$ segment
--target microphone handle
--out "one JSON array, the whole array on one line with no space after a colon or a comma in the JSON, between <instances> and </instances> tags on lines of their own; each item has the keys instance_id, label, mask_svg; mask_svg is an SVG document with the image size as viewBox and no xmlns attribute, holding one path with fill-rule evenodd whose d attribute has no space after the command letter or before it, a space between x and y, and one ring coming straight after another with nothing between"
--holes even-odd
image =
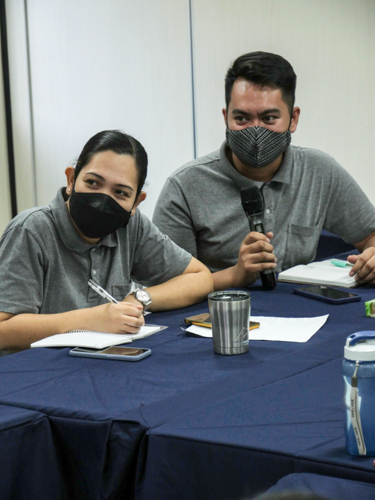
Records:
<instances>
[{"instance_id":1,"label":"microphone handle","mask_svg":"<svg viewBox=\"0 0 375 500\"><path fill-rule=\"evenodd\" d=\"M263 287L266 290L270 290L276 287L277 282L276 281L276 277L275 273L273 269L269 269L261 272L260 271L260 275ZM263 225L262 220L259 216L248 216L250 226L250 230L264 234L265 234Z\"/></svg>"}]
</instances>

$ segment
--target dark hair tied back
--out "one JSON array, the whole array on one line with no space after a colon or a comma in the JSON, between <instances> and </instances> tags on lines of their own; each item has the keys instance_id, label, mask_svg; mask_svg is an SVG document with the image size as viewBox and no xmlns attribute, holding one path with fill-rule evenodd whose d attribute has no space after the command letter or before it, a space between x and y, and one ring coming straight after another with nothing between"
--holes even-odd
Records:
<instances>
[{"instance_id":1,"label":"dark hair tied back","mask_svg":"<svg viewBox=\"0 0 375 500\"><path fill-rule=\"evenodd\" d=\"M85 145L76 163L75 170L75 177L76 179L84 166L88 164L96 153L107 151L112 151L120 155L129 155L134 159L138 173L138 187L136 197L140 193L144 185L147 174L148 157L146 152L141 143L131 136L119 130L107 130L98 133L89 139Z\"/></svg>"}]
</instances>

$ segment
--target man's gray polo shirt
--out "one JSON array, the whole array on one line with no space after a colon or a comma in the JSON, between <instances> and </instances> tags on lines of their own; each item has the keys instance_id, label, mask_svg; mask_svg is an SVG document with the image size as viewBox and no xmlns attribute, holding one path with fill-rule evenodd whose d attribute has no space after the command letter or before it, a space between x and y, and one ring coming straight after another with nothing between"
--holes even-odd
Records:
<instances>
[{"instance_id":1,"label":"man's gray polo shirt","mask_svg":"<svg viewBox=\"0 0 375 500\"><path fill-rule=\"evenodd\" d=\"M285 153L282 164L272 180L264 184L252 181L237 172L226 157L226 143L220 150L185 165L169 177L160 195L155 209L153 222L174 241L208 266L213 272L227 268L236 264L241 243L250 230L248 221L241 205L240 190L245 187L256 186L262 189L265 203L265 209L263 219L266 232L274 232L272 242L277 260L277 272L298 264L310 262L315 256L321 230L325 229L341 237L348 243L358 243L375 231L375 208L352 177L330 156L317 150L289 146Z\"/></svg>"},{"instance_id":2,"label":"man's gray polo shirt","mask_svg":"<svg viewBox=\"0 0 375 500\"><path fill-rule=\"evenodd\" d=\"M192 256L181 249L160 232L138 209L130 219L128 226L102 239L96 244L90 244L81 238L71 222L63 196L64 189L58 192L57 196L49 206L31 209L21 213L8 225L0 241L0 311L14 314L25 313L55 313L95 306L106 302L87 285L90 278L97 282L120 302L131 289L132 279L147 286L159 284L181 274L187 268Z\"/></svg>"}]
</instances>

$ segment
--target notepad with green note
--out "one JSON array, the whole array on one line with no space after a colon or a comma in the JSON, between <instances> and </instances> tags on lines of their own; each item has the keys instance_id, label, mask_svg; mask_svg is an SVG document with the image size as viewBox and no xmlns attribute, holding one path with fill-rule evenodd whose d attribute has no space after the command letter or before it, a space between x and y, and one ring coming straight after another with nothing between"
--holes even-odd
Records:
<instances>
[{"instance_id":1,"label":"notepad with green note","mask_svg":"<svg viewBox=\"0 0 375 500\"><path fill-rule=\"evenodd\" d=\"M277 281L285 282L315 284L319 284L350 288L357 286L357 283L354 277L349 276L350 266L346 266L342 267L332 263L330 259L325 261L317 262L313 262L306 265L298 265L279 273Z\"/></svg>"}]
</instances>

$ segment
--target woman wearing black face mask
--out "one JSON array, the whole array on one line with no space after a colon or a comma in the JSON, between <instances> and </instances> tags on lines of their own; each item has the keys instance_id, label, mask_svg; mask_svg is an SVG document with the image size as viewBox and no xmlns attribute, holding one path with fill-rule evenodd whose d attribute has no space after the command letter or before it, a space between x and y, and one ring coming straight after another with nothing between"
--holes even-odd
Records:
<instances>
[{"instance_id":1,"label":"woman wearing black face mask","mask_svg":"<svg viewBox=\"0 0 375 500\"><path fill-rule=\"evenodd\" d=\"M137 208L147 195L142 191L147 172L147 155L141 144L133 138L119 131L105 131L97 134L88 141L78 159L76 166L66 168L67 188L62 188L49 206L27 210L11 220L0 241L0 281L3 285L0 300L0 349L21 349L29 347L30 343L48 336L76 329L83 329L121 333L136 333L144 323L142 312L147 308L154 311L187 306L205 298L213 287L211 275L206 267L163 235ZM109 292L119 303L106 303L87 285L90 278ZM132 280L147 286L147 290L130 293Z\"/></svg>"}]
</instances>

